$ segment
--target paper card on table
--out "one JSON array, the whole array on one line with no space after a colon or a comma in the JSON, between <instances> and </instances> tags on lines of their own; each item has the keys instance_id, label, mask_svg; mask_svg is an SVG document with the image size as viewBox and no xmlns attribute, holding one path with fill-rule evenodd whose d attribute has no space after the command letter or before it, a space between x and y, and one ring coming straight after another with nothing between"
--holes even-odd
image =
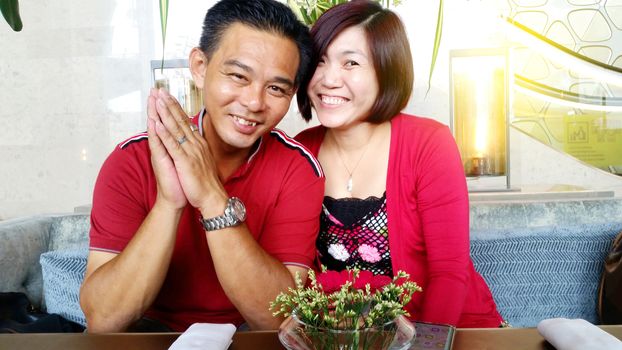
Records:
<instances>
[{"instance_id":1,"label":"paper card on table","mask_svg":"<svg viewBox=\"0 0 622 350\"><path fill-rule=\"evenodd\" d=\"M171 346L168 350L185 350L204 349L225 350L231 345L233 335L237 328L232 324L195 323L188 328Z\"/></svg>"},{"instance_id":2,"label":"paper card on table","mask_svg":"<svg viewBox=\"0 0 622 350\"><path fill-rule=\"evenodd\" d=\"M537 328L540 334L552 345L558 350L599 350L603 349L612 350L622 350L622 342L610 334L604 331L598 327L583 319L575 319L555 318L553 319L546 319L539 322Z\"/></svg>"}]
</instances>

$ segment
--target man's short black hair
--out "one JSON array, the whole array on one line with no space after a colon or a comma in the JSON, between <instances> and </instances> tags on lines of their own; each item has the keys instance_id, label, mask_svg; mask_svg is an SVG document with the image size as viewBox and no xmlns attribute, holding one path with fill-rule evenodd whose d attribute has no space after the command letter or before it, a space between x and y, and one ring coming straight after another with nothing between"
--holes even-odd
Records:
<instances>
[{"instance_id":1,"label":"man's short black hair","mask_svg":"<svg viewBox=\"0 0 622 350\"><path fill-rule=\"evenodd\" d=\"M218 48L222 37L229 26L235 23L240 23L256 29L278 34L290 39L296 43L299 51L300 60L294 83L297 88L309 68L312 51L312 42L310 38L308 28L299 21L288 6L273 0L221 0L208 10L204 20L199 46L209 59Z\"/></svg>"}]
</instances>

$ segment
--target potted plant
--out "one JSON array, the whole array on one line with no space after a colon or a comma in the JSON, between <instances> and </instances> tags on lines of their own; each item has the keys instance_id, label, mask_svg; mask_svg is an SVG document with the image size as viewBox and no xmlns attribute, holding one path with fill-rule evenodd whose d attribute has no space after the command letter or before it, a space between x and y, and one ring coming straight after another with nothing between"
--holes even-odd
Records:
<instances>
[{"instance_id":1,"label":"potted plant","mask_svg":"<svg viewBox=\"0 0 622 350\"><path fill-rule=\"evenodd\" d=\"M279 294L270 306L275 316L282 315L287 317L279 329L279 340L287 349L363 349L367 350L406 349L413 343L416 328L404 317L409 314L403 308L411 299L413 293L422 291L417 284L408 280L409 275L401 271L391 278L384 276L374 276L371 272L355 270L325 271L317 275L313 270L309 270L309 283L305 287L299 277L296 278L296 287Z\"/></svg>"}]
</instances>

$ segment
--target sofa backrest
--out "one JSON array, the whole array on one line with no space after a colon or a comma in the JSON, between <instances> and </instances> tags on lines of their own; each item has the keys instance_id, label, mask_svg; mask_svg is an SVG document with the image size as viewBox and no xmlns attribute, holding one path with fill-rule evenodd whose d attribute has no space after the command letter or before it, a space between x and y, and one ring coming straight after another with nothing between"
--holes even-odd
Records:
<instances>
[{"instance_id":1,"label":"sofa backrest","mask_svg":"<svg viewBox=\"0 0 622 350\"><path fill-rule=\"evenodd\" d=\"M72 214L74 215L59 216L53 217L52 224L50 230L50 239L48 249L48 251L71 249L75 249L88 248L90 223L90 216L87 214Z\"/></svg>"},{"instance_id":2,"label":"sofa backrest","mask_svg":"<svg viewBox=\"0 0 622 350\"><path fill-rule=\"evenodd\" d=\"M487 202L470 201L470 226L471 252L474 265L488 283L502 316L513 326L534 327L541 319L554 317L583 318L593 323L597 322L596 307L597 289L605 257L617 232L622 231L622 198L588 198L580 200L513 201Z\"/></svg>"},{"instance_id":3,"label":"sofa backrest","mask_svg":"<svg viewBox=\"0 0 622 350\"><path fill-rule=\"evenodd\" d=\"M514 327L535 327L539 321L548 318L562 317L567 318L582 318L593 323L598 323L596 309L597 291L605 257L609 250L616 234L622 230L622 222L601 224L585 224L518 229L482 230L472 230L471 239L471 254L476 269L488 283L500 313Z\"/></svg>"}]
</instances>

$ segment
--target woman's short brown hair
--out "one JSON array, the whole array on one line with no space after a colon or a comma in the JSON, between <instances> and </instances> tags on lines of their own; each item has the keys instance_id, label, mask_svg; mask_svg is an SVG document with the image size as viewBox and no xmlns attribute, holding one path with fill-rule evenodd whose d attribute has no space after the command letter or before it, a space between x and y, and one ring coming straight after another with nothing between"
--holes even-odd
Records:
<instances>
[{"instance_id":1,"label":"woman's short brown hair","mask_svg":"<svg viewBox=\"0 0 622 350\"><path fill-rule=\"evenodd\" d=\"M311 68L303 80L297 95L298 107L304 119L308 121L312 118L311 105L307 92L308 85L314 73L319 60L325 53L331 42L342 32L349 27L360 26L365 32L379 88L379 93L366 121L373 123L380 123L390 120L406 106L410 97L413 86L413 66L410 48L405 29L402 22L398 16L390 10L382 8L377 2L366 0L354 0L336 6L325 12L317 21L310 31L314 44L314 51Z\"/></svg>"}]
</instances>

